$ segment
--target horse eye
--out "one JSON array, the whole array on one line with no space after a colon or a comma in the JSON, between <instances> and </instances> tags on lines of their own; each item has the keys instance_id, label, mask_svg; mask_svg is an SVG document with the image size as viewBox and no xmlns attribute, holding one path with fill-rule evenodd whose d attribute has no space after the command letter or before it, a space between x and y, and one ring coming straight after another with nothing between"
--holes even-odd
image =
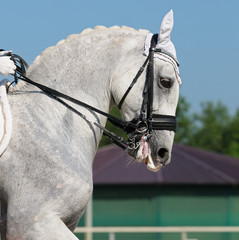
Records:
<instances>
[{"instance_id":1,"label":"horse eye","mask_svg":"<svg viewBox=\"0 0 239 240\"><path fill-rule=\"evenodd\" d=\"M165 78L161 78L160 81L161 85L165 88L169 88L167 89L171 88L171 80Z\"/></svg>"}]
</instances>

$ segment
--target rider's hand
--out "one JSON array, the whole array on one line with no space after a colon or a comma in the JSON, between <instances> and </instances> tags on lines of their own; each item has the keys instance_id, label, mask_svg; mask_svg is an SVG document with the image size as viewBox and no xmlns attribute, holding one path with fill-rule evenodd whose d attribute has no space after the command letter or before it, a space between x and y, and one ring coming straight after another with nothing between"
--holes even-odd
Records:
<instances>
[{"instance_id":1,"label":"rider's hand","mask_svg":"<svg viewBox=\"0 0 239 240\"><path fill-rule=\"evenodd\" d=\"M10 58L11 58L11 51L0 51L0 74L5 75L3 76L8 76L10 74L14 74L14 73L16 69L16 67L14 63Z\"/></svg>"}]
</instances>

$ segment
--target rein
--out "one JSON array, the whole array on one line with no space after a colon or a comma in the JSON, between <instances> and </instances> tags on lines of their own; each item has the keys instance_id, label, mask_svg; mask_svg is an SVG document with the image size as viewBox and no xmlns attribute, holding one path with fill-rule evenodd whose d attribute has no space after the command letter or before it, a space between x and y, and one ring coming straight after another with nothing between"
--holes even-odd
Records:
<instances>
[{"instance_id":1,"label":"rein","mask_svg":"<svg viewBox=\"0 0 239 240\"><path fill-rule=\"evenodd\" d=\"M11 54L11 58L15 63L16 67L16 71L14 75L15 80L9 85L7 91L14 82L17 84L19 79L37 87L50 97L56 100L88 122L93 124L102 130L104 135L106 135L109 139L120 147L125 150L127 147L131 149L137 149L141 138L144 137L145 140L149 139L151 134L152 130L163 130L176 131L176 116L153 114L153 100L154 62L154 52L161 52L174 58L171 54L159 49L155 49L157 38L157 33L152 38L150 51L149 55L137 73L135 77L123 96L118 105L118 108L121 109L123 103L132 88L147 66L147 71L145 85L143 93L143 100L139 117L134 119L131 121L125 121L85 103L56 90L33 81L26 76L26 70L28 67L27 63L19 55ZM119 127L132 137L126 140L102 126L97 122L91 121L83 114L61 99L67 100L78 105L107 117L110 122L117 127ZM177 60L174 61L178 64Z\"/></svg>"}]
</instances>

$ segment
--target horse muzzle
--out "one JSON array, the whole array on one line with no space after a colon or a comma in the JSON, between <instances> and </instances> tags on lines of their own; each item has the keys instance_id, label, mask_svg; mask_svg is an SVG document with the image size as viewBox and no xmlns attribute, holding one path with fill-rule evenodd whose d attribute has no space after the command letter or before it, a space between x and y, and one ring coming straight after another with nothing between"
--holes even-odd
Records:
<instances>
[{"instance_id":1,"label":"horse muzzle","mask_svg":"<svg viewBox=\"0 0 239 240\"><path fill-rule=\"evenodd\" d=\"M147 168L151 171L156 172L160 170L163 166L168 164L170 159L170 155L169 150L168 151L165 147L159 149L158 152L154 150L153 146L151 147L150 141L144 136L143 135L138 143L138 147L135 149L128 149L128 154L135 158L137 162L144 162Z\"/></svg>"}]
</instances>

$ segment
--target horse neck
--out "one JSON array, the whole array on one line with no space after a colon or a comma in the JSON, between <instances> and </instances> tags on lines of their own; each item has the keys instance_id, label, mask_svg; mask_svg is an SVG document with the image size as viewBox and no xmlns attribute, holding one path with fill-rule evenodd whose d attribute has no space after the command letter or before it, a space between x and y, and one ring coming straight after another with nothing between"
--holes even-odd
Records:
<instances>
[{"instance_id":1,"label":"horse neck","mask_svg":"<svg viewBox=\"0 0 239 240\"><path fill-rule=\"evenodd\" d=\"M137 57L136 53L140 51L141 56L142 54L144 34L135 34L141 36L143 42L138 43L137 37L127 37L116 32L114 34L110 33L104 37L100 35L93 36L90 40L89 36L83 36L80 38L73 36L59 43L54 47L48 49L43 53L41 57L38 57L30 68L27 74L29 78L39 82L78 99L103 111L108 113L113 101L111 89L112 80L116 75L120 75L124 73L125 69L128 69L130 65L135 64ZM76 116L79 119L74 121L74 127L79 132L78 137L81 143L81 147L88 151L87 155L95 154L99 142L102 135L101 131L93 126L90 127L85 125L85 121ZM90 119L99 122L104 126L106 122L106 118L100 115L96 116L85 109L80 108L80 111ZM49 108L53 108L49 111L58 111L56 105L52 104ZM83 45L87 38L87 44ZM60 128L61 121L58 122ZM81 127L84 126L84 132ZM66 116L62 115L62 119Z\"/></svg>"},{"instance_id":2,"label":"horse neck","mask_svg":"<svg viewBox=\"0 0 239 240\"><path fill-rule=\"evenodd\" d=\"M71 35L65 40L60 41L56 46L46 49L35 61L28 71L28 76L41 82L46 85L70 95L80 100L84 100L88 103L104 111L108 112L112 105L112 81L118 79L134 66L140 66L142 61L142 56L144 40L147 33L145 30L139 31L125 27L122 28L114 27L107 29L103 27L97 27L96 30L87 31L77 35ZM118 80L118 87L121 88L122 83ZM120 90L118 95L121 95Z\"/></svg>"}]
</instances>

